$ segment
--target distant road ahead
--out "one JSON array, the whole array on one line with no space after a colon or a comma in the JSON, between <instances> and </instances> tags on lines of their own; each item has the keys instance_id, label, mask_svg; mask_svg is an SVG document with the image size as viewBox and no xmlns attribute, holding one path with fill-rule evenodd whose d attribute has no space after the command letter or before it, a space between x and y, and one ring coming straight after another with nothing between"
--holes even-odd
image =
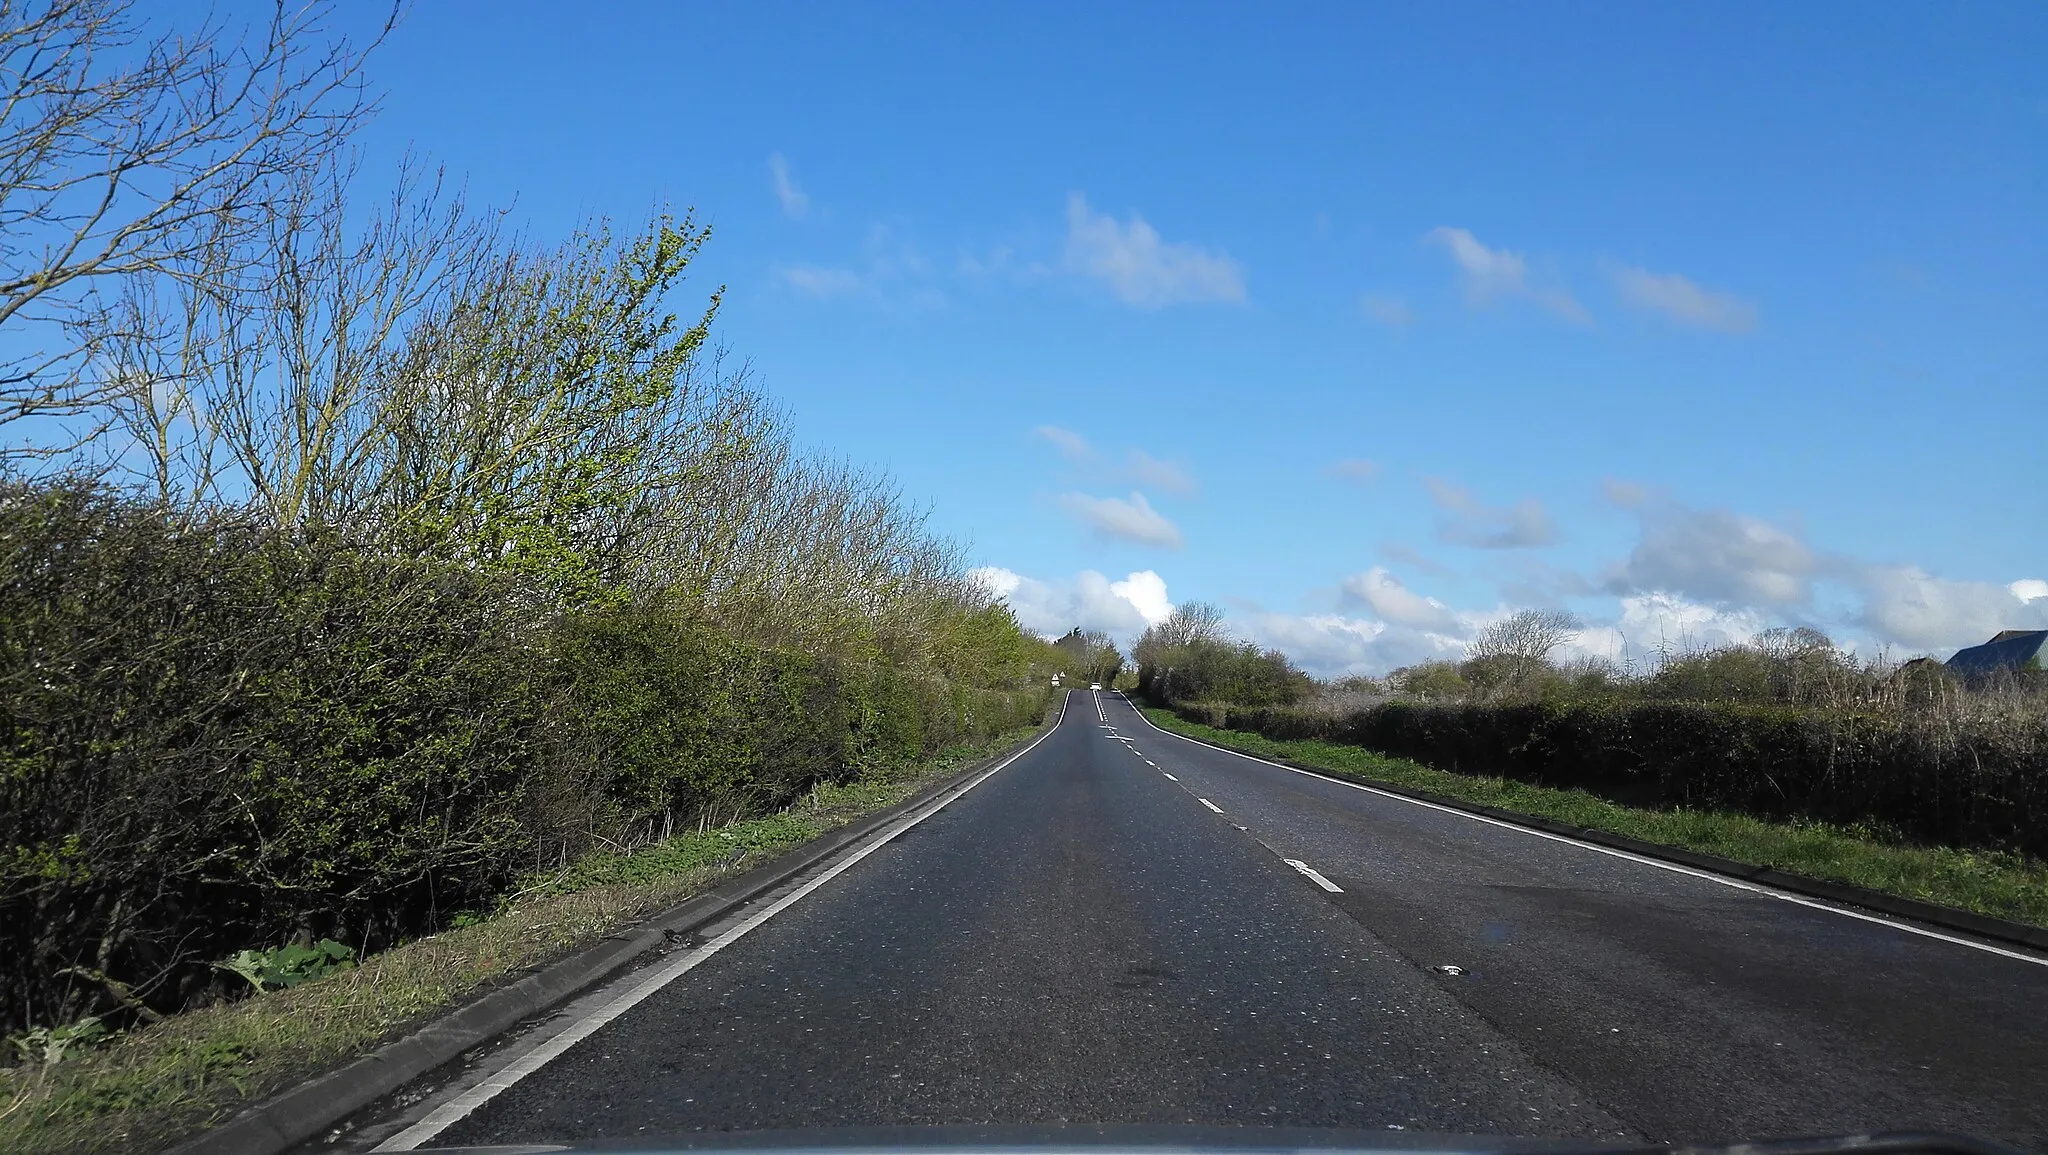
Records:
<instances>
[{"instance_id":1,"label":"distant road ahead","mask_svg":"<svg viewBox=\"0 0 2048 1155\"><path fill-rule=\"evenodd\" d=\"M1706 1140L1912 1127L1950 1129L2048 1150L2048 965L1792 902L1236 757L1153 729L1118 695L1079 691L1059 728L1029 753L431 1138L431 1145L510 1143L727 1129L934 1123L1196 1123L1318 1125L1497 1134Z\"/></svg>"}]
</instances>

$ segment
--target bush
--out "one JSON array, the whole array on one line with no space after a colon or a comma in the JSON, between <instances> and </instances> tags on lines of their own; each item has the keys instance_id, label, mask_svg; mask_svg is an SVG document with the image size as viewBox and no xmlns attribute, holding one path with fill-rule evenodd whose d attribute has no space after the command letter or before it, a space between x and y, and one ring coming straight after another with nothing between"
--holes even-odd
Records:
<instances>
[{"instance_id":1,"label":"bush","mask_svg":"<svg viewBox=\"0 0 2048 1155\"><path fill-rule=\"evenodd\" d=\"M845 779L1034 720L1047 691L1008 682L1029 654L981 611L972 628L998 642L999 660L972 686L876 654L812 653L744 640L664 602L536 619L530 587L441 558L395 556L324 532L276 529L231 510L180 516L88 483L33 484L0 478L0 941L0 1033L107 1013L121 1019L242 992L222 962L333 948L366 954L492 903L523 875L560 866L592 846L633 846L700 817L728 818L783 806L820 781ZM973 673L972 653L956 648L949 661Z\"/></svg>"},{"instance_id":2,"label":"bush","mask_svg":"<svg viewBox=\"0 0 2048 1155\"><path fill-rule=\"evenodd\" d=\"M1362 746L1450 771L1495 775L1551 787L1582 788L1628 803L1729 809L1768 818L1805 818L1882 827L1916 841L2048 855L2048 716L1992 704L1975 713L1928 717L1895 711L1664 701L1554 701L1512 704L1436 704L1401 701L1348 714L1213 704L1178 708L1183 717L1208 725L1256 732L1278 740L1316 739Z\"/></svg>"},{"instance_id":3,"label":"bush","mask_svg":"<svg viewBox=\"0 0 2048 1155\"><path fill-rule=\"evenodd\" d=\"M535 847L521 816L531 778L545 761L543 662L500 624L500 591L455 567L366 556L327 540L270 534L225 514L181 523L88 486L9 487L0 496L0 635L0 759L0 977L4 1023L65 1022L109 1001L175 1008L220 980L205 961L288 937L380 942L430 926L439 913L477 904L530 862Z\"/></svg>"}]
</instances>

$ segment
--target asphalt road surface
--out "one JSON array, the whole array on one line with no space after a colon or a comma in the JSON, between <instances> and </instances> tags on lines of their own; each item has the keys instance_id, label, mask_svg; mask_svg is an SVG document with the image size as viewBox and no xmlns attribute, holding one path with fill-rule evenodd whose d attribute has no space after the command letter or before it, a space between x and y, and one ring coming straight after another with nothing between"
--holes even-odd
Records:
<instances>
[{"instance_id":1,"label":"asphalt road surface","mask_svg":"<svg viewBox=\"0 0 2048 1155\"><path fill-rule=\"evenodd\" d=\"M2048 967L2034 960L1797 902L1244 759L1154 730L1118 695L1079 691L1058 728L1030 752L431 1137L433 1146L634 1137L703 1130L953 1123L1273 1124L1532 1136L1720 1140L1902 1128L1953 1130L2048 1151Z\"/></svg>"}]
</instances>

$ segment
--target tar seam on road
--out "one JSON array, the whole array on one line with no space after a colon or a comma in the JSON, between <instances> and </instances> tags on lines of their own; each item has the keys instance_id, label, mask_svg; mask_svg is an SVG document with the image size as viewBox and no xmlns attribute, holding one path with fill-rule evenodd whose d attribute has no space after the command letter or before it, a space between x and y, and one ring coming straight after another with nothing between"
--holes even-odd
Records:
<instances>
[{"instance_id":1,"label":"tar seam on road","mask_svg":"<svg viewBox=\"0 0 2048 1155\"><path fill-rule=\"evenodd\" d=\"M1382 790L1370 786L1285 765L1168 731L1158 726L1125 696L1125 700L1145 723L1162 734L1257 763L1390 799L1673 872L1815 909L2046 967L2048 959L1936 931L1901 921L1840 907L1774 888L1561 835Z\"/></svg>"},{"instance_id":2,"label":"tar seam on road","mask_svg":"<svg viewBox=\"0 0 2048 1155\"><path fill-rule=\"evenodd\" d=\"M376 1152L412 1151L499 1094L536 1071L647 998L822 886L1030 752L1059 729L1058 721L1045 734L934 805L907 818L810 881L732 929L682 956L588 1015L375 1148Z\"/></svg>"},{"instance_id":3,"label":"tar seam on road","mask_svg":"<svg viewBox=\"0 0 2048 1155\"><path fill-rule=\"evenodd\" d=\"M1320 873L1301 860L1293 859L1283 859L1283 861L1330 893L1343 893L1342 889Z\"/></svg>"}]
</instances>

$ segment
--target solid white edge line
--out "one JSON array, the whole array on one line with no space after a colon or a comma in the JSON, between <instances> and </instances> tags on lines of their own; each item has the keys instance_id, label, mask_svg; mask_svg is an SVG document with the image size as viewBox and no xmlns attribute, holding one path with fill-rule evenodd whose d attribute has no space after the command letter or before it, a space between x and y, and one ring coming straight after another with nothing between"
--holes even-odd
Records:
<instances>
[{"instance_id":1,"label":"solid white edge line","mask_svg":"<svg viewBox=\"0 0 2048 1155\"><path fill-rule=\"evenodd\" d=\"M1220 814L1224 812L1217 806L1205 798L1198 797L1197 800L1211 811Z\"/></svg>"},{"instance_id":2,"label":"solid white edge line","mask_svg":"<svg viewBox=\"0 0 2048 1155\"><path fill-rule=\"evenodd\" d=\"M962 797L1036 747L1060 727L1066 712L1066 702L1055 725L1022 749L976 777L970 783L888 828L882 835L788 895L713 940L686 953L572 1025L373 1149L377 1152L411 1151L462 1119L500 1093L536 1071L658 991L915 826Z\"/></svg>"},{"instance_id":3,"label":"solid white edge line","mask_svg":"<svg viewBox=\"0 0 2048 1155\"><path fill-rule=\"evenodd\" d=\"M1320 873L1301 860L1291 859L1283 859L1283 861L1330 893L1343 893L1342 889Z\"/></svg>"},{"instance_id":4,"label":"solid white edge line","mask_svg":"<svg viewBox=\"0 0 2048 1155\"><path fill-rule=\"evenodd\" d=\"M1900 930L1911 934L2047 967L2048 959L1877 915L1856 911L1764 885L1512 823L1356 783L1287 766L1174 733L1158 726L1125 696L1125 700L1145 723L1163 734L1182 741L1289 772L1452 815L1708 881L1822 911Z\"/></svg>"}]
</instances>

